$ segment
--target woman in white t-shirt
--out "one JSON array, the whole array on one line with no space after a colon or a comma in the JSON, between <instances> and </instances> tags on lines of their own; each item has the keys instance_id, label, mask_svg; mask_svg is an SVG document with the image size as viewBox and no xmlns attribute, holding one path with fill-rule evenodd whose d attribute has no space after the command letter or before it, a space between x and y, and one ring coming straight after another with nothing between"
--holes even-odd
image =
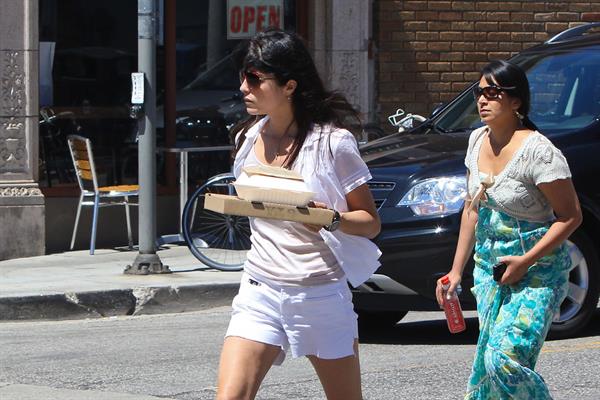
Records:
<instances>
[{"instance_id":1,"label":"woman in white t-shirt","mask_svg":"<svg viewBox=\"0 0 600 400\"><path fill-rule=\"evenodd\" d=\"M358 118L354 108L340 95L325 89L309 53L299 36L270 28L244 44L236 54L240 73L241 89L250 118L234 129L236 148L234 174L238 176L242 167L253 165L281 166L300 173L310 190L316 193L315 206L335 209L335 216L330 226L322 226L250 217L251 243L239 291L232 304L232 316L226 335L220 361L217 399L253 399L264 377L273 364L281 364L288 349L294 357L307 356L317 373L328 399L358 400L362 398L359 366L357 317L354 312L348 282L354 286L364 282L379 265L380 250L369 240L379 234L380 222L367 182L371 176L357 149L356 139L346 128L349 118Z\"/></svg>"},{"instance_id":2,"label":"woman in white t-shirt","mask_svg":"<svg viewBox=\"0 0 600 400\"><path fill-rule=\"evenodd\" d=\"M553 318L567 294L571 260L564 242L581 223L582 217L577 196L572 183L569 168L563 155L535 126L528 118L530 93L526 75L519 67L505 61L494 61L483 68L479 85L473 89L480 117L485 126L472 132L465 161L468 172L469 197L465 202L456 252L449 276L451 284L449 291L453 292L461 281L462 272L473 247L475 264L473 293L476 299L480 331L476 353L465 399L549 399L550 395L543 379L534 371L535 365ZM440 278L436 291L438 303L444 302ZM494 280L494 266L504 263L505 273L499 272Z\"/></svg>"}]
</instances>

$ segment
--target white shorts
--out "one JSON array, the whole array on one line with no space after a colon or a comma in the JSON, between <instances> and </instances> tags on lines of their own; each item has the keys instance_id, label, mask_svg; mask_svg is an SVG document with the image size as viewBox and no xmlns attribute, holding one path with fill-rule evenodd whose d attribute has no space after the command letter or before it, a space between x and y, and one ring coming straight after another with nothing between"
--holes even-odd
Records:
<instances>
[{"instance_id":1,"label":"white shorts","mask_svg":"<svg viewBox=\"0 0 600 400\"><path fill-rule=\"evenodd\" d=\"M279 365L284 361L286 351L290 348L293 358L308 355L313 355L323 359L336 359L354 355L354 340L358 338L357 316L353 309L351 292L345 280L316 286L283 286L258 280L244 272L239 292L232 301L232 317L225 337L234 336L281 347L282 351L274 364Z\"/></svg>"}]
</instances>

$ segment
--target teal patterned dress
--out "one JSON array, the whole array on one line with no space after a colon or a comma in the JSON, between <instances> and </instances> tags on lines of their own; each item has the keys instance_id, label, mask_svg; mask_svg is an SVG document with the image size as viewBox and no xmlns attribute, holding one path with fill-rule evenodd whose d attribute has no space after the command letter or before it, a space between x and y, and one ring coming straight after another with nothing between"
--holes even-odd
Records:
<instances>
[{"instance_id":1,"label":"teal patterned dress","mask_svg":"<svg viewBox=\"0 0 600 400\"><path fill-rule=\"evenodd\" d=\"M534 246L546 233L551 223L532 222L515 218L494 207L493 200L489 197L487 202L481 201L476 229L474 284L472 291L476 298L480 329L476 355L468 385L466 399L528 399L550 399L551 397L542 377L534 371L535 365L554 315L559 312L560 305L566 296L568 288L568 277L571 261L566 244L561 245L551 254L540 259L530 267L521 281L514 285L500 285L492 279L492 267L502 256L521 255Z\"/></svg>"}]
</instances>

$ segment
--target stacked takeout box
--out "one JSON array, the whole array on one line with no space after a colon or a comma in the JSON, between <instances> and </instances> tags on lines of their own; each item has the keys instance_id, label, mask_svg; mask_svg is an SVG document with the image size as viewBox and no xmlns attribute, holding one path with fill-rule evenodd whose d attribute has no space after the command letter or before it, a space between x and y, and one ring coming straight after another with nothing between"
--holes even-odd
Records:
<instances>
[{"instance_id":1,"label":"stacked takeout box","mask_svg":"<svg viewBox=\"0 0 600 400\"><path fill-rule=\"evenodd\" d=\"M331 223L334 214L332 210L308 206L315 193L309 190L301 175L293 171L279 167L261 166L244 167L242 172L234 184L238 196L234 196L206 193L204 208L223 214L248 216L301 222L319 225L327 225Z\"/></svg>"}]
</instances>

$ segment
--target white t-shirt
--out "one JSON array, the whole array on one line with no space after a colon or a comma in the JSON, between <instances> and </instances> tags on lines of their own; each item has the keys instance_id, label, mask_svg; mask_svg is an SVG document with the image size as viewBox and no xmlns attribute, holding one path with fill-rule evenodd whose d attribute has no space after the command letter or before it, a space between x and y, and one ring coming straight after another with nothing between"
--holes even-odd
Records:
<instances>
[{"instance_id":1,"label":"white t-shirt","mask_svg":"<svg viewBox=\"0 0 600 400\"><path fill-rule=\"evenodd\" d=\"M250 217L251 238L251 245L244 268L250 275L286 285L315 285L327 283L338 280L345 275L340 268L335 257L318 232L314 232L305 227L303 223ZM249 153L243 166L259 165L263 164L257 159L254 147Z\"/></svg>"},{"instance_id":2,"label":"white t-shirt","mask_svg":"<svg viewBox=\"0 0 600 400\"><path fill-rule=\"evenodd\" d=\"M308 133L301 148L294 167L302 176L309 189L317 195L313 199L341 212L349 211L345 195L372 178L367 166L360 156L355 138L349 131L329 125L313 127ZM355 287L366 281L379 266L379 259L381 252L375 244L366 237L344 233L339 229L332 232L321 229L318 233L334 255L346 279ZM254 143L261 128L268 121L268 117L263 117L244 134L246 139L237 152L233 167L234 176L238 177L246 160L253 151ZM241 132L236 139L236 144L240 138Z\"/></svg>"}]
</instances>

